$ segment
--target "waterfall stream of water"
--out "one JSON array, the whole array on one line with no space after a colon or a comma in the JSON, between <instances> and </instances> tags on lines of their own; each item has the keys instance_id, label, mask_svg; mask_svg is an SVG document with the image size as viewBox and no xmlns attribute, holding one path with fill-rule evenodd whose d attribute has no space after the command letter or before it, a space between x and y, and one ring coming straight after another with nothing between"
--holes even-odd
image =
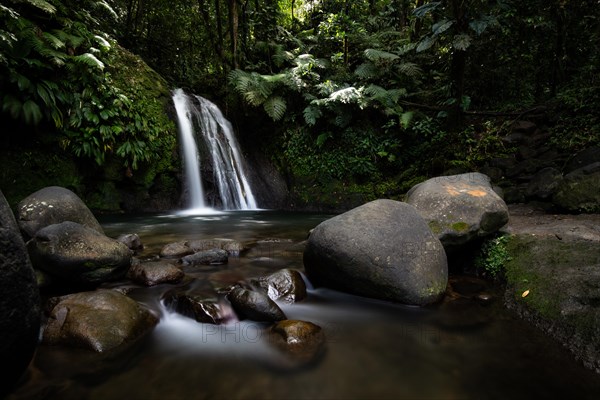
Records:
<instances>
[{"instance_id":1,"label":"waterfall stream of water","mask_svg":"<svg viewBox=\"0 0 600 400\"><path fill-rule=\"evenodd\" d=\"M186 181L189 193L189 213L197 210L206 211L206 197L203 191L201 175L201 162L212 167L214 180L223 210L253 210L258 209L257 201L248 180L245 163L231 125L216 105L203 97L195 95L191 96L184 93L183 89L175 89L173 99L177 113ZM196 139L201 139L206 147L209 159L205 160L200 160Z\"/></svg>"}]
</instances>

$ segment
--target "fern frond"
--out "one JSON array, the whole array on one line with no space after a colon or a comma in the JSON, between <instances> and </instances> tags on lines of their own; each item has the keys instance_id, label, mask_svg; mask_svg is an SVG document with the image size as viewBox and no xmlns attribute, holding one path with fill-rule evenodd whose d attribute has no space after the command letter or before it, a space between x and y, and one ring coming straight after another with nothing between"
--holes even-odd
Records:
<instances>
[{"instance_id":1,"label":"fern frond","mask_svg":"<svg viewBox=\"0 0 600 400\"><path fill-rule=\"evenodd\" d=\"M376 66L372 63L371 62L368 62L361 64L355 69L354 74L358 77L362 79L368 79L373 78L378 76L378 70Z\"/></svg>"},{"instance_id":2,"label":"fern frond","mask_svg":"<svg viewBox=\"0 0 600 400\"><path fill-rule=\"evenodd\" d=\"M104 69L104 65L97 57L90 53L85 53L83 54L78 56L74 56L73 59L76 63L94 68L96 68L102 70Z\"/></svg>"},{"instance_id":3,"label":"fern frond","mask_svg":"<svg viewBox=\"0 0 600 400\"><path fill-rule=\"evenodd\" d=\"M62 49L65 47L65 43L57 37L52 34L48 32L43 32L42 35L47 44L49 44L52 48L57 49Z\"/></svg>"},{"instance_id":4,"label":"fern frond","mask_svg":"<svg viewBox=\"0 0 600 400\"><path fill-rule=\"evenodd\" d=\"M352 86L345 88L336 91L330 94L328 98L334 101L346 104L355 103L359 103L362 99L362 91L357 89Z\"/></svg>"},{"instance_id":5,"label":"fern frond","mask_svg":"<svg viewBox=\"0 0 600 400\"><path fill-rule=\"evenodd\" d=\"M285 114L287 107L285 100L279 96L271 96L264 102L263 107L267 114L275 121L280 120Z\"/></svg>"},{"instance_id":6,"label":"fern frond","mask_svg":"<svg viewBox=\"0 0 600 400\"><path fill-rule=\"evenodd\" d=\"M410 62L406 62L401 64L397 67L399 72L409 77L416 77L422 74L422 72L421 68L417 64Z\"/></svg>"},{"instance_id":7,"label":"fern frond","mask_svg":"<svg viewBox=\"0 0 600 400\"><path fill-rule=\"evenodd\" d=\"M49 14L54 14L56 11L56 7L50 3L44 0L25 0L24 2L45 12Z\"/></svg>"},{"instance_id":8,"label":"fern frond","mask_svg":"<svg viewBox=\"0 0 600 400\"><path fill-rule=\"evenodd\" d=\"M386 51L375 49L366 49L364 52L365 57L369 60L373 62L388 62L397 60L399 57L398 55Z\"/></svg>"}]
</instances>

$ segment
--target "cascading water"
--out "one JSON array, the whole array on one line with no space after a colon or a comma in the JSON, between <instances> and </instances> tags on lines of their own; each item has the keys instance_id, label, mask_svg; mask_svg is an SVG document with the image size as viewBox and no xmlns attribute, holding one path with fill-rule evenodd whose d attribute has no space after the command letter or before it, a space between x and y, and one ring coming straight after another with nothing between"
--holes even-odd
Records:
<instances>
[{"instance_id":1,"label":"cascading water","mask_svg":"<svg viewBox=\"0 0 600 400\"><path fill-rule=\"evenodd\" d=\"M190 193L190 208L195 209L206 207L200 175L200 162L195 139L194 126L198 126L202 137L207 147L210 159L205 161L212 164L214 178L221 201L224 210L249 210L258 208L256 200L248 181L247 175L244 167L244 161L230 124L215 104L200 96L194 96L198 104L194 103L191 97L185 94L182 89L175 89L173 97L178 117L187 183ZM199 201L194 197L201 196Z\"/></svg>"}]
</instances>

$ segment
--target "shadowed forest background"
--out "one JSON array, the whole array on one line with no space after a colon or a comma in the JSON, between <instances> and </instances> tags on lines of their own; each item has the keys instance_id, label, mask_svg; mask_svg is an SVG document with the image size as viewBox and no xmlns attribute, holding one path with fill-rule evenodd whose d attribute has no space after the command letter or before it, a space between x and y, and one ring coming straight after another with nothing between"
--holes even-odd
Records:
<instances>
[{"instance_id":1,"label":"shadowed forest background","mask_svg":"<svg viewBox=\"0 0 600 400\"><path fill-rule=\"evenodd\" d=\"M36 189L53 184L73 189L96 211L119 211L173 208L181 199L180 164L170 91L179 86L215 101L230 119L251 162L270 166L282 176L290 190L280 208L344 209L378 197L399 198L414 184L434 175L480 170L489 174L495 160L513 156L519 149L507 138L517 121L532 121L544 135L544 145L568 159L578 151L600 143L598 109L600 105L600 19L597 0L495 1L461 0L434 1L264 0L116 0L112 1L2 0L0 7L0 47L1 157L0 186L12 205Z\"/></svg>"}]
</instances>

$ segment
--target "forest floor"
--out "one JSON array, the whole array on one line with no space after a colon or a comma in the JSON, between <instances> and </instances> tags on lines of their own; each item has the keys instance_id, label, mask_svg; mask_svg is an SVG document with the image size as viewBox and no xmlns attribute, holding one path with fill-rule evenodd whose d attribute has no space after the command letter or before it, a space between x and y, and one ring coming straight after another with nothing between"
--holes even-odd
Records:
<instances>
[{"instance_id":1,"label":"forest floor","mask_svg":"<svg viewBox=\"0 0 600 400\"><path fill-rule=\"evenodd\" d=\"M553 235L562 240L563 237L577 238L600 242L600 214L558 214L548 213L541 209L534 206L523 204L513 204L509 206L509 212L510 216L508 225L505 229L510 233L527 233L539 235Z\"/></svg>"}]
</instances>

